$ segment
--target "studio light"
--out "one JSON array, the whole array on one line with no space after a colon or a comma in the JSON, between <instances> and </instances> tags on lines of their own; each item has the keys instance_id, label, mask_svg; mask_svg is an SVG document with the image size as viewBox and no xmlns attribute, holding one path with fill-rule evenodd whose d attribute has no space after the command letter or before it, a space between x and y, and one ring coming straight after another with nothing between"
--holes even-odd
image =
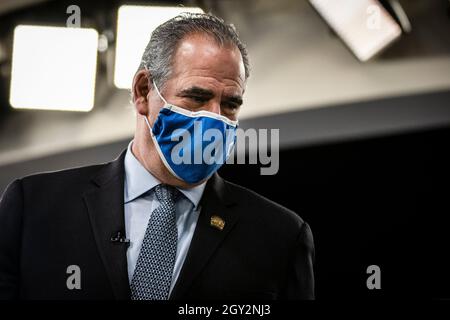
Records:
<instances>
[{"instance_id":1,"label":"studio light","mask_svg":"<svg viewBox=\"0 0 450 320\"><path fill-rule=\"evenodd\" d=\"M98 32L92 29L20 25L14 31L11 83L10 90L10 103L13 108L60 110L71 111L90 111L94 105L94 100L98 39Z\"/></svg>"},{"instance_id":2,"label":"studio light","mask_svg":"<svg viewBox=\"0 0 450 320\"><path fill-rule=\"evenodd\" d=\"M201 13L204 11L197 7L171 7L149 6L142 6L122 5L118 10L117 33L115 62L114 83L116 87L123 89L127 89L131 88L133 76L139 65L141 57L150 38L151 33L157 26L183 12Z\"/></svg>"},{"instance_id":3,"label":"studio light","mask_svg":"<svg viewBox=\"0 0 450 320\"><path fill-rule=\"evenodd\" d=\"M367 61L400 37L402 31L400 27L394 19L377 0L342 0L338 1L334 0L311 0L309 1L329 25L351 50L360 61Z\"/></svg>"}]
</instances>

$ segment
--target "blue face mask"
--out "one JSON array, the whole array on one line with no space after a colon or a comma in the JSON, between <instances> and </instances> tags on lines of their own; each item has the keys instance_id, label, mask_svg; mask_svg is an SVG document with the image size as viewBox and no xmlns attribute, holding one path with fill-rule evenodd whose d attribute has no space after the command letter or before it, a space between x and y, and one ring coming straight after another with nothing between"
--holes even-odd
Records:
<instances>
[{"instance_id":1,"label":"blue face mask","mask_svg":"<svg viewBox=\"0 0 450 320\"><path fill-rule=\"evenodd\" d=\"M200 182L207 179L219 169L227 160L235 144L236 138L237 121L233 121L221 115L204 110L193 112L177 106L170 104L163 98L153 81L154 88L165 104L161 109L153 127L151 127L146 116L145 119L156 148L162 161L171 174L183 181L192 184Z\"/></svg>"}]
</instances>

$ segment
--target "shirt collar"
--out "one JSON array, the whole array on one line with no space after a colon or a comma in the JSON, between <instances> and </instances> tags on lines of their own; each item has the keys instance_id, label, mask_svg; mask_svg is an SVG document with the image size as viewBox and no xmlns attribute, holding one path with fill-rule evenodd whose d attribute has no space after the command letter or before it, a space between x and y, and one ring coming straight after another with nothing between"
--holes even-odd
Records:
<instances>
[{"instance_id":1,"label":"shirt collar","mask_svg":"<svg viewBox=\"0 0 450 320\"><path fill-rule=\"evenodd\" d=\"M132 153L131 148L133 141L131 141L128 146L124 161L125 173L125 186L124 199L125 203L130 202L134 200L155 187L161 182L148 171L142 165ZM204 191L206 185L206 181L201 184L189 189L177 188L184 196L192 202L195 208L197 208Z\"/></svg>"}]
</instances>

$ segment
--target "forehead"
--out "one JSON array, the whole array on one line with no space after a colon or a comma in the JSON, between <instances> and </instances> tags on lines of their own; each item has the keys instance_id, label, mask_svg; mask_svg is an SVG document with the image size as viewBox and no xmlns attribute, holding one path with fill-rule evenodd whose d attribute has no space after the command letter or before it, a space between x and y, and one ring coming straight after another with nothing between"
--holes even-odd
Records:
<instances>
[{"instance_id":1,"label":"forehead","mask_svg":"<svg viewBox=\"0 0 450 320\"><path fill-rule=\"evenodd\" d=\"M243 90L245 82L245 72L244 65L241 54L238 48L231 44L219 45L211 36L195 34L187 37L181 40L174 56L172 71L172 79L180 81L191 79L195 79L215 82L229 86L238 86Z\"/></svg>"}]
</instances>

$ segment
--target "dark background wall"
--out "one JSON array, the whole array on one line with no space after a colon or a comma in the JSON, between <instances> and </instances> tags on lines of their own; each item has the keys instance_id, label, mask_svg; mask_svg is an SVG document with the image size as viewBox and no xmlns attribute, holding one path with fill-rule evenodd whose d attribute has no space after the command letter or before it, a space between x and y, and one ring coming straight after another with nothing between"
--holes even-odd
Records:
<instances>
[{"instance_id":1,"label":"dark background wall","mask_svg":"<svg viewBox=\"0 0 450 320\"><path fill-rule=\"evenodd\" d=\"M317 298L407 297L416 298L450 298L450 262L449 258L450 240L449 224L450 202L449 198L450 160L448 153L450 127L434 130L304 148L295 148L281 152L279 174L272 176L260 176L258 166L238 165L224 167L221 171L223 177L246 186L295 211L310 224L314 235L316 248L316 266ZM381 266L381 291L369 291L366 286L366 268L373 264Z\"/></svg>"}]
</instances>

